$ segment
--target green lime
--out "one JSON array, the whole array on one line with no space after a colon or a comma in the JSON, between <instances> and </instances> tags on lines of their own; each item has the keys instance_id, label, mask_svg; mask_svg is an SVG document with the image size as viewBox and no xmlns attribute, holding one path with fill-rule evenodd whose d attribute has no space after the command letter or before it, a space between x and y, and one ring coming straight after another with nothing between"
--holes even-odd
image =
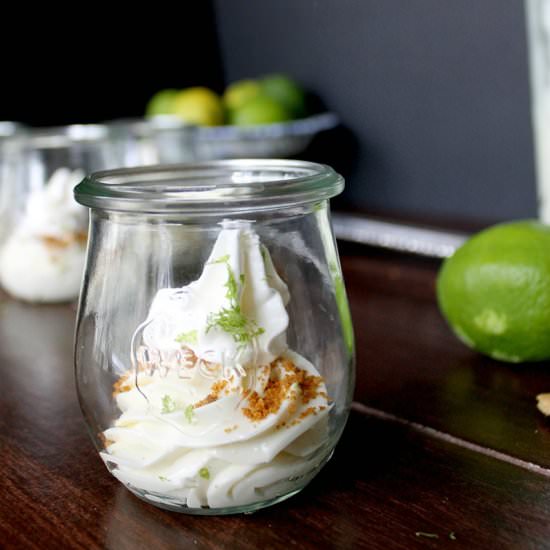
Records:
<instances>
[{"instance_id":1,"label":"green lime","mask_svg":"<svg viewBox=\"0 0 550 550\"><path fill-rule=\"evenodd\" d=\"M263 93L274 99L284 106L289 113L294 118L299 118L305 115L305 107L306 95L303 89L293 80L287 76L282 74L275 74L264 77L261 81L261 88Z\"/></svg>"},{"instance_id":2,"label":"green lime","mask_svg":"<svg viewBox=\"0 0 550 550\"><path fill-rule=\"evenodd\" d=\"M209 126L214 126L223 124L224 120L224 112L222 103L220 97L213 91L205 87L191 87L183 90L177 93L174 99L174 114L190 124L195 124Z\"/></svg>"},{"instance_id":3,"label":"green lime","mask_svg":"<svg viewBox=\"0 0 550 550\"><path fill-rule=\"evenodd\" d=\"M550 359L550 227L534 221L520 221L497 225L481 232L470 239L445 261L438 275L437 292L439 307L456 335L469 346L496 359L511 362L536 361Z\"/></svg>"},{"instance_id":4,"label":"green lime","mask_svg":"<svg viewBox=\"0 0 550 550\"><path fill-rule=\"evenodd\" d=\"M151 117L158 115L168 115L173 113L174 105L174 99L178 92L177 90L171 89L165 89L156 93L148 102L146 108L146 116Z\"/></svg>"},{"instance_id":5,"label":"green lime","mask_svg":"<svg viewBox=\"0 0 550 550\"><path fill-rule=\"evenodd\" d=\"M260 94L261 89L260 85L257 81L250 79L246 79L244 80L236 81L228 86L225 91L222 99L225 106L228 110L234 110L243 106L244 104Z\"/></svg>"},{"instance_id":6,"label":"green lime","mask_svg":"<svg viewBox=\"0 0 550 550\"><path fill-rule=\"evenodd\" d=\"M242 126L266 124L276 123L288 121L291 117L285 108L275 100L265 95L259 95L247 102L241 107L229 113L229 120L231 124Z\"/></svg>"}]
</instances>

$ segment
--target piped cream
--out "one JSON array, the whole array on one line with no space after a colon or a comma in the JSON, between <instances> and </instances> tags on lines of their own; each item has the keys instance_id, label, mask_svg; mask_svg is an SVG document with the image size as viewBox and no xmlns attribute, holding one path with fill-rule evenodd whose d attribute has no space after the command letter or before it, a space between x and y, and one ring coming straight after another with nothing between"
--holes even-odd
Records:
<instances>
[{"instance_id":1,"label":"piped cream","mask_svg":"<svg viewBox=\"0 0 550 550\"><path fill-rule=\"evenodd\" d=\"M171 505L218 508L242 506L278 497L292 491L298 480L318 467L320 451L327 442L330 405L324 380L308 360L288 348L286 337L289 321L286 306L290 298L287 287L275 270L269 252L261 243L250 222L225 222L199 279L182 288L159 290L153 300L148 316L135 334L135 369L124 374L115 386L116 402L121 414L103 434L105 448L101 456L116 477L131 489L155 501Z\"/></svg>"}]
</instances>

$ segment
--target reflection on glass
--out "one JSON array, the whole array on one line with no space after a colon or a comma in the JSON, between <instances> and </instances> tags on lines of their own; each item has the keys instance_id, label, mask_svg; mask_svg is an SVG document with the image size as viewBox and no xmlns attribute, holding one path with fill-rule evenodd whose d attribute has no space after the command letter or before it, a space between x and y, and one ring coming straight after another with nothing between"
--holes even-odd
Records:
<instances>
[{"instance_id":1,"label":"reflection on glass","mask_svg":"<svg viewBox=\"0 0 550 550\"><path fill-rule=\"evenodd\" d=\"M538 203L539 203L539 218L546 223L550 223L550 0L526 0L527 23L532 105L532 119L535 141Z\"/></svg>"}]
</instances>

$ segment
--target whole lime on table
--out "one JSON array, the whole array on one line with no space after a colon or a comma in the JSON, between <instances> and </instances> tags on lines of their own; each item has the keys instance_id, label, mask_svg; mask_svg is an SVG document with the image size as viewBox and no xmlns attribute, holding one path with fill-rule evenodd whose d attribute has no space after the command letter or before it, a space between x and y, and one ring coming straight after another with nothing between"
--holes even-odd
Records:
<instances>
[{"instance_id":1,"label":"whole lime on table","mask_svg":"<svg viewBox=\"0 0 550 550\"><path fill-rule=\"evenodd\" d=\"M288 121L291 117L287 110L277 101L265 95L258 95L239 108L234 110L229 113L229 123L240 126L267 124L278 123Z\"/></svg>"},{"instance_id":2,"label":"whole lime on table","mask_svg":"<svg viewBox=\"0 0 550 550\"><path fill-rule=\"evenodd\" d=\"M173 100L173 114L177 116L188 123L209 126L214 126L223 124L224 120L224 111L221 99L215 92L205 87L192 87L183 90L177 93Z\"/></svg>"},{"instance_id":3,"label":"whole lime on table","mask_svg":"<svg viewBox=\"0 0 550 550\"><path fill-rule=\"evenodd\" d=\"M550 359L550 227L535 221L528 220L497 225L481 232L471 238L444 262L438 276L437 285L437 296L440 309L455 334L467 345L495 359L510 362L538 361Z\"/></svg>"}]
</instances>

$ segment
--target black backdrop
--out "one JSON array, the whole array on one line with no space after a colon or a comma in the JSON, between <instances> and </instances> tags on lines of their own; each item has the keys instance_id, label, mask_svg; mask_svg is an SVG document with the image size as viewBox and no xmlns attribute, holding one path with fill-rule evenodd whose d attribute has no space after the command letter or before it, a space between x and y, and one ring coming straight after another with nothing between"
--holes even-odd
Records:
<instances>
[{"instance_id":1,"label":"black backdrop","mask_svg":"<svg viewBox=\"0 0 550 550\"><path fill-rule=\"evenodd\" d=\"M0 120L17 120L33 125L54 125L84 122L99 122L107 119L142 115L147 99L157 90L168 87L182 87L201 84L220 90L223 84L218 44L211 2L207 0L190 0L175 6L160 2L126 4L125 16L116 16L115 2L108 5L79 3L55 10L55 6L11 5L12 13L2 13L1 53Z\"/></svg>"}]
</instances>

